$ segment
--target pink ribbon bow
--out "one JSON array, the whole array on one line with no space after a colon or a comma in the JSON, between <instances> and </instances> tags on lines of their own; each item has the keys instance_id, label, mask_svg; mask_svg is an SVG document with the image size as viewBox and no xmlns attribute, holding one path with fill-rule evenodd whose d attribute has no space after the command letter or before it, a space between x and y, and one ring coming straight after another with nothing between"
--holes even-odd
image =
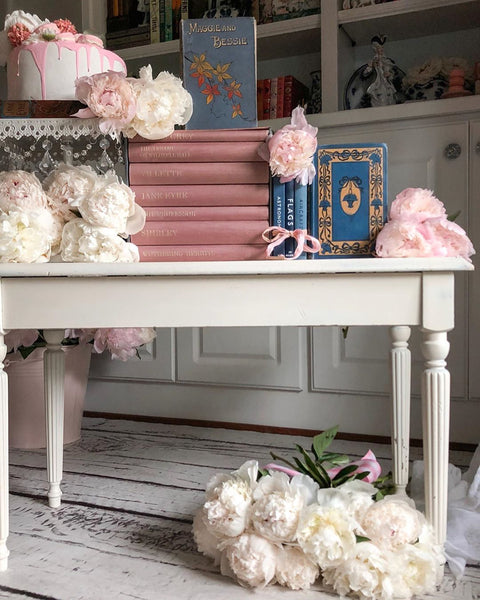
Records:
<instances>
[{"instance_id":1,"label":"pink ribbon bow","mask_svg":"<svg viewBox=\"0 0 480 600\"><path fill-rule=\"evenodd\" d=\"M302 229L288 230L282 227L273 226L266 229L262 235L263 240L270 243L269 244L266 251L267 257L271 256L273 250L283 242L290 237L292 237L296 240L297 244L294 254L290 257L285 257L284 255L280 255L276 258L284 258L287 260L292 260L298 258L302 252L314 253L320 251L320 243L318 239L308 234L307 231Z\"/></svg>"}]
</instances>

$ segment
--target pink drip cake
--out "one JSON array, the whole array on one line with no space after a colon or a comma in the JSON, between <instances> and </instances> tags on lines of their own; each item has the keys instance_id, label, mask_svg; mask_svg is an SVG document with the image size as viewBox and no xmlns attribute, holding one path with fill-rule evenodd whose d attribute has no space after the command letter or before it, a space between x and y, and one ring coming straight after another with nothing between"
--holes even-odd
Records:
<instances>
[{"instance_id":1,"label":"pink drip cake","mask_svg":"<svg viewBox=\"0 0 480 600\"><path fill-rule=\"evenodd\" d=\"M77 33L73 25L68 20L58 20L53 23L40 21L38 17L21 11L16 11L7 17L3 34L9 44L2 43L3 47L8 47L7 66L8 100L75 100L75 82L77 78L111 70L126 73L125 62L116 54L103 48L103 41L96 36Z\"/></svg>"}]
</instances>

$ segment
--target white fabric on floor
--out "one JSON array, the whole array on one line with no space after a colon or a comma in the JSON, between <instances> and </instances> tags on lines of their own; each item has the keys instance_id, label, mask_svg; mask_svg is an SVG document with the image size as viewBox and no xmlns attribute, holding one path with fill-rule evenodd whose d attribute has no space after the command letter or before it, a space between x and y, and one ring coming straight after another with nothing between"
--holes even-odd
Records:
<instances>
[{"instance_id":1,"label":"white fabric on floor","mask_svg":"<svg viewBox=\"0 0 480 600\"><path fill-rule=\"evenodd\" d=\"M468 470L462 476L461 469L449 464L447 538L445 546L446 558L451 571L456 578L460 578L464 572L466 564L480 564L480 444L475 452ZM422 510L424 506L424 468L423 461L414 461L410 486L410 494L418 509Z\"/></svg>"}]
</instances>

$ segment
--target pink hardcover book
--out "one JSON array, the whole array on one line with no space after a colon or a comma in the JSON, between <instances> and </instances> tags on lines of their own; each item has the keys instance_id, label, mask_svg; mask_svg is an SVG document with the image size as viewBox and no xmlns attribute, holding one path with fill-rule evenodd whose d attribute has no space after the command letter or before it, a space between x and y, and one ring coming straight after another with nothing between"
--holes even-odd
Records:
<instances>
[{"instance_id":1,"label":"pink hardcover book","mask_svg":"<svg viewBox=\"0 0 480 600\"><path fill-rule=\"evenodd\" d=\"M152 221L221 221L230 220L234 221L269 220L269 206L174 206L158 207L145 207L147 222Z\"/></svg>"},{"instance_id":2,"label":"pink hardcover book","mask_svg":"<svg viewBox=\"0 0 480 600\"><path fill-rule=\"evenodd\" d=\"M258 152L263 142L255 141L251 142L180 142L170 143L166 142L150 143L138 143L130 145L128 149L128 156L130 163L167 162L248 162L263 161Z\"/></svg>"},{"instance_id":3,"label":"pink hardcover book","mask_svg":"<svg viewBox=\"0 0 480 600\"><path fill-rule=\"evenodd\" d=\"M131 241L137 245L191 245L206 244L210 245L219 244L262 244L262 233L269 225L269 220L259 221L173 221L169 222L157 221L147 222L142 231L131 236Z\"/></svg>"},{"instance_id":4,"label":"pink hardcover book","mask_svg":"<svg viewBox=\"0 0 480 600\"><path fill-rule=\"evenodd\" d=\"M182 206L256 206L264 206L269 204L269 184L263 184L252 185L246 184L218 185L183 185L130 185L136 196L136 202L143 207Z\"/></svg>"},{"instance_id":5,"label":"pink hardcover book","mask_svg":"<svg viewBox=\"0 0 480 600\"><path fill-rule=\"evenodd\" d=\"M187 262L198 261L223 261L246 260L261 260L266 258L265 248L266 244L257 244L227 245L220 244L218 245L201 245L179 246L139 246L140 262L176 262L183 261Z\"/></svg>"},{"instance_id":6,"label":"pink hardcover book","mask_svg":"<svg viewBox=\"0 0 480 600\"><path fill-rule=\"evenodd\" d=\"M129 165L129 185L175 184L208 184L269 183L269 167L266 161L260 162L231 162L226 166L219 162L197 163L192 162L152 163L133 163Z\"/></svg>"},{"instance_id":7,"label":"pink hardcover book","mask_svg":"<svg viewBox=\"0 0 480 600\"><path fill-rule=\"evenodd\" d=\"M169 136L163 139L164 142L191 142L196 141L200 142L223 141L229 142L238 141L264 141L269 133L269 127L257 127L255 128L233 129L208 129L186 130L176 130ZM129 143L137 143L141 142L152 143L151 141L136 135L133 139L129 139Z\"/></svg>"}]
</instances>

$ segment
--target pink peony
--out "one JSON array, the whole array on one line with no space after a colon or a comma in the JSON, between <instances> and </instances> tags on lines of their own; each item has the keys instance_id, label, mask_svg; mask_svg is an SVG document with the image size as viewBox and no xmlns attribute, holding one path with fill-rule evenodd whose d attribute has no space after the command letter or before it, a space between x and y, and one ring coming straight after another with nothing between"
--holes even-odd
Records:
<instances>
[{"instance_id":1,"label":"pink peony","mask_svg":"<svg viewBox=\"0 0 480 600\"><path fill-rule=\"evenodd\" d=\"M402 258L415 257L438 256L433 251L432 245L422 234L420 230L421 225L414 219L405 218L394 220L387 222L376 238L376 253L378 257L389 258L398 257Z\"/></svg>"},{"instance_id":2,"label":"pink peony","mask_svg":"<svg viewBox=\"0 0 480 600\"><path fill-rule=\"evenodd\" d=\"M266 146L260 152L261 156L268 160L272 175L279 176L282 183L295 179L301 185L311 184L315 175L315 168L313 164L313 158L317 145L317 128L309 125L305 117L303 108L297 107L292 111L291 124L283 127L278 131L266 142Z\"/></svg>"},{"instance_id":3,"label":"pink peony","mask_svg":"<svg viewBox=\"0 0 480 600\"><path fill-rule=\"evenodd\" d=\"M476 254L473 245L463 228L445 218L433 218L428 220L424 224L424 235L429 238L431 244L433 249L437 255L451 257L461 257L469 261L471 255Z\"/></svg>"},{"instance_id":4,"label":"pink peony","mask_svg":"<svg viewBox=\"0 0 480 600\"><path fill-rule=\"evenodd\" d=\"M358 473L368 472L369 474L362 480L368 483L372 483L377 480L381 473L381 467L376 458L373 452L370 449L360 460L349 463L349 465L344 465L326 470L332 480L344 467L351 465L357 465L357 469L351 475Z\"/></svg>"},{"instance_id":5,"label":"pink peony","mask_svg":"<svg viewBox=\"0 0 480 600\"><path fill-rule=\"evenodd\" d=\"M87 104L88 108L78 111L74 116L82 118L100 117L99 129L104 133L119 132L127 126L135 116L136 110L135 96L131 84L127 81L126 76L122 73L110 71L89 76L82 77L76 80L76 96L82 102Z\"/></svg>"},{"instance_id":6,"label":"pink peony","mask_svg":"<svg viewBox=\"0 0 480 600\"><path fill-rule=\"evenodd\" d=\"M445 207L441 201L435 197L431 190L420 188L407 188L398 194L392 203L389 213L389 219L392 220L399 218L407 218L423 221L429 218L446 216L446 212Z\"/></svg>"},{"instance_id":7,"label":"pink peony","mask_svg":"<svg viewBox=\"0 0 480 600\"><path fill-rule=\"evenodd\" d=\"M14 170L0 172L0 211L7 213L12 210L28 211L40 208L47 208L48 204L48 199L42 188L41 183L35 175L21 170Z\"/></svg>"},{"instance_id":8,"label":"pink peony","mask_svg":"<svg viewBox=\"0 0 480 600\"><path fill-rule=\"evenodd\" d=\"M147 328L99 328L94 335L94 348L95 352L100 353L107 349L110 351L113 359L119 359L125 361L132 357L136 356L138 347L153 340L155 336L155 329Z\"/></svg>"},{"instance_id":9,"label":"pink peony","mask_svg":"<svg viewBox=\"0 0 480 600\"><path fill-rule=\"evenodd\" d=\"M27 347L31 346L37 339L39 335L38 330L34 329L18 329L9 331L5 336L5 343L7 347L8 352L12 351L16 351L20 346Z\"/></svg>"}]
</instances>

